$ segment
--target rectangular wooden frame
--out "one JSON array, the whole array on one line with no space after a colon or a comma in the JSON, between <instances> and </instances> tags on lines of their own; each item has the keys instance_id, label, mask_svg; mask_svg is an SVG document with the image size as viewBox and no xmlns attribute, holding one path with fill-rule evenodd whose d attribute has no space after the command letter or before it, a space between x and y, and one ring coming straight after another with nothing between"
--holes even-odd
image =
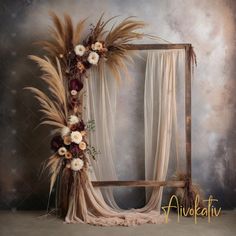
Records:
<instances>
[{"instance_id":1,"label":"rectangular wooden frame","mask_svg":"<svg viewBox=\"0 0 236 236\"><path fill-rule=\"evenodd\" d=\"M186 127L185 131L186 141L186 181L151 181L147 180L125 181L93 181L92 183L94 187L120 186L141 187L157 187L161 186L174 187L183 187L192 182L191 169L191 56L190 54L191 44L127 44L127 50L157 50L180 49L185 49L185 121Z\"/></svg>"}]
</instances>

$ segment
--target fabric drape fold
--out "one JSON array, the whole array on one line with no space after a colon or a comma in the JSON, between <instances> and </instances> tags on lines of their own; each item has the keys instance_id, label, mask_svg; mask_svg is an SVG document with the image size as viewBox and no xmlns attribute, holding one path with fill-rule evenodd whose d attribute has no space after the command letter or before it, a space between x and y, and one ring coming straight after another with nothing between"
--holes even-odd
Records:
<instances>
[{"instance_id":1,"label":"fabric drape fold","mask_svg":"<svg viewBox=\"0 0 236 236\"><path fill-rule=\"evenodd\" d=\"M92 186L91 180L117 180L114 158L115 123L116 111L117 82L111 76L103 63L99 74L97 69L92 69L89 77L86 81L84 100L85 109L84 116L84 120L95 120L96 127L96 131L90 135L90 144L98 149L101 153L95 161L91 161L91 169L75 176L73 184L78 185L76 189L71 194L71 204L68 211L66 219L67 222L78 222L82 221L87 223L99 225L124 225L126 226L147 223L160 223L164 221L164 217L160 213L163 188L159 187L147 189L147 204L141 209L121 210L117 205L113 193L112 188L106 188L101 190ZM145 144L145 176L146 180L164 181L166 178L170 155L170 151L172 139L175 140L176 151L178 149L177 132L176 84L180 63L184 61L185 54L184 50L159 50L148 52L145 77L144 110Z\"/></svg>"},{"instance_id":2,"label":"fabric drape fold","mask_svg":"<svg viewBox=\"0 0 236 236\"><path fill-rule=\"evenodd\" d=\"M116 171L114 163L114 145L115 127L116 105L117 90L118 90L117 84L114 78L109 77L109 72L106 68L104 61L100 68L100 71L98 72L97 68L92 68L88 79L85 83L86 87L85 98L85 105L84 120L95 120L95 132L90 132L90 142L92 146L96 147L100 154L98 156L97 160L91 160L92 169L90 173L93 180L108 180L117 179ZM114 208L119 209L114 199L112 188L109 187L105 189L102 189L103 195L107 203Z\"/></svg>"},{"instance_id":3,"label":"fabric drape fold","mask_svg":"<svg viewBox=\"0 0 236 236\"><path fill-rule=\"evenodd\" d=\"M166 178L168 168L172 138L173 138L176 148L176 154L178 157L178 146L177 123L176 96L176 82L180 73L179 72L180 63L184 61L185 50L167 50L149 51L147 60L145 80L144 110L145 130L145 176L146 180L164 181ZM148 188L147 191L147 204L144 209L151 209L155 208L160 209L163 187L159 188L153 188L151 192Z\"/></svg>"}]
</instances>

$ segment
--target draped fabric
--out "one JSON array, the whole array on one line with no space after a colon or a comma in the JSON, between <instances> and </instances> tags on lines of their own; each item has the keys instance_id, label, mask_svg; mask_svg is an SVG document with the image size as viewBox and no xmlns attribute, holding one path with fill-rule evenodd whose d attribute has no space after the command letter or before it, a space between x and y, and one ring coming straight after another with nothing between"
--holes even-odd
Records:
<instances>
[{"instance_id":1,"label":"draped fabric","mask_svg":"<svg viewBox=\"0 0 236 236\"><path fill-rule=\"evenodd\" d=\"M96 131L90 135L90 144L95 147L101 152L96 161L91 161L91 168L74 176L74 183L76 187L71 194L71 199L66 219L67 222L84 222L99 225L133 225L147 223L159 223L163 222L163 218L160 214L160 209L163 187L157 187L150 189L147 188L147 203L142 209L122 210L116 204L111 187L101 190L92 186L91 180L117 180L116 170L114 163L114 143L115 131L116 97L118 90L117 82L112 77L107 70L104 63L99 73L96 68L91 70L90 76L86 82L86 91L84 95L84 103L85 107L84 118L86 120L95 119ZM144 113L145 139L145 174L146 180L165 181L169 162L171 142L173 138L177 150L178 149L177 134L176 82L179 72L180 63L184 61L184 50L159 50L148 52L145 77Z\"/></svg>"},{"instance_id":2,"label":"draped fabric","mask_svg":"<svg viewBox=\"0 0 236 236\"><path fill-rule=\"evenodd\" d=\"M145 82L144 109L145 133L145 179L148 180L164 181L166 178L170 156L171 142L174 144L175 152L174 154L178 160L178 138L177 121L176 82L182 79L184 81L183 77L179 79L178 76L183 76L184 63L185 59L185 50L159 50L157 51L150 51L148 54L146 69ZM159 188L153 188L152 193L147 188L146 195L148 200L145 208L153 209L154 205L157 209L160 209L163 187Z\"/></svg>"},{"instance_id":3,"label":"draped fabric","mask_svg":"<svg viewBox=\"0 0 236 236\"><path fill-rule=\"evenodd\" d=\"M89 79L85 81L86 89L84 101L85 101L85 105L84 120L95 120L95 132L90 132L90 144L98 150L100 154L96 160L91 160L92 169L90 167L90 175L93 180L116 180L117 178L116 172L114 164L114 145L115 127L116 105L116 100L118 88L117 83L109 74L110 73L106 69L104 61L99 73L96 68L92 68L90 72ZM102 189L104 198L108 204L114 208L119 208L115 202L114 197L112 192L112 188L108 187L103 189Z\"/></svg>"}]
</instances>

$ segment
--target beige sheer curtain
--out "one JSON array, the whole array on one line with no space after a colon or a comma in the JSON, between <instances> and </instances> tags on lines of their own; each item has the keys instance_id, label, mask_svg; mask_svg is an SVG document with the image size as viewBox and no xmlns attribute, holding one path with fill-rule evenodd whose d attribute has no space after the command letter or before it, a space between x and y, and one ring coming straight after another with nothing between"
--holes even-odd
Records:
<instances>
[{"instance_id":1,"label":"beige sheer curtain","mask_svg":"<svg viewBox=\"0 0 236 236\"><path fill-rule=\"evenodd\" d=\"M162 188L154 188L149 190L147 202L146 206L140 209L134 209L126 211L122 211L117 205L114 199L112 189L106 188L102 195L99 188L93 188L90 180L116 180L117 178L114 163L114 144L115 126L116 96L118 87L114 79L107 71L104 63L99 76L96 68L92 69L89 78L86 82L86 92L84 96L85 105L84 120L95 119L96 131L90 135L90 144L96 147L101 152L96 161L91 161L91 167L89 175L86 173L81 173L81 177L74 178L88 178L89 181L84 181L78 184L79 197L76 193L72 194L74 203L69 206L69 210L66 219L67 222L79 222L78 211L86 223L101 225L132 225L146 223L159 223L164 220L160 215L160 208L162 197ZM170 149L172 138L176 140L177 134L176 83L177 77L180 76L179 72L180 64L184 62L184 50L156 50L158 51L148 51L145 79L144 113L145 127L145 156L146 178L159 181L165 180L170 156ZM176 141L176 151L178 144Z\"/></svg>"},{"instance_id":2,"label":"beige sheer curtain","mask_svg":"<svg viewBox=\"0 0 236 236\"><path fill-rule=\"evenodd\" d=\"M144 110L145 118L144 116L145 124L145 174L146 180L164 181L166 178L170 156L171 142L175 147L175 152L174 154L178 160L178 140L177 117L176 86L176 82L184 79L183 75L185 58L185 51L181 49L182 50L167 50L149 51L147 59L145 81ZM153 209L153 207L160 209L163 187L159 188L155 188L151 191L147 189L147 204L145 208ZM179 78L180 75L183 78Z\"/></svg>"},{"instance_id":3,"label":"beige sheer curtain","mask_svg":"<svg viewBox=\"0 0 236 236\"><path fill-rule=\"evenodd\" d=\"M109 72L106 68L104 61L101 67L100 75L96 67L91 69L90 72L89 79L85 81L86 83L86 91L84 100L85 102L85 110L84 114L85 116L84 120L95 120L95 132L90 132L90 144L96 148L100 153L95 160L91 160L90 176L92 180L117 180L117 177L113 159L115 155L114 154L115 119L116 111L116 100L118 88L117 82L110 76ZM110 206L114 208L119 209L114 199L112 188L109 187L101 189L105 200Z\"/></svg>"}]
</instances>

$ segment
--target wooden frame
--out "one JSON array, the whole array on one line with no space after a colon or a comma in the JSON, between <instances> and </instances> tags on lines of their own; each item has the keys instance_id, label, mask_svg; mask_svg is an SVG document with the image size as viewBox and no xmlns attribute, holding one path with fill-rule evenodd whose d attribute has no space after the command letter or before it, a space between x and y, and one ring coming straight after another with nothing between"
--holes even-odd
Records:
<instances>
[{"instance_id":1,"label":"wooden frame","mask_svg":"<svg viewBox=\"0 0 236 236\"><path fill-rule=\"evenodd\" d=\"M127 44L127 50L157 50L180 49L185 49L185 120L186 152L186 181L147 181L143 180L129 181L93 181L92 183L94 187L120 186L141 187L158 187L162 186L173 187L184 187L187 186L188 188L192 181L191 166L191 56L190 54L191 44Z\"/></svg>"}]
</instances>

